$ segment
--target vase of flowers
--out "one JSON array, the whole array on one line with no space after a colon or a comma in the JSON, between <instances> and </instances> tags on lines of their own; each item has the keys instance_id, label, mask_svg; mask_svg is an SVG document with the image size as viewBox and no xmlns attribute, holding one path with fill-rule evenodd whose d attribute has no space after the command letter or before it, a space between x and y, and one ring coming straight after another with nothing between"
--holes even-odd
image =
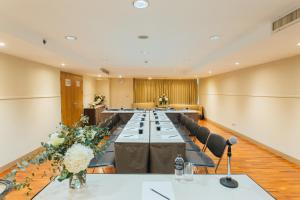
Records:
<instances>
[{"instance_id":1,"label":"vase of flowers","mask_svg":"<svg viewBox=\"0 0 300 200\"><path fill-rule=\"evenodd\" d=\"M52 180L58 175L57 181L63 181L69 178L69 187L73 189L79 189L86 185L86 171L90 162L94 157L96 155L100 155L106 147L108 145L99 145L105 135L109 134L106 128L99 128L95 126L87 126L88 122L88 117L82 116L79 122L78 122L73 126L68 126L61 124L54 133L50 134L48 142L42 143L44 151L33 158L29 160L24 160L17 164L17 168L7 175L6 178L14 183L14 189L22 189L30 186L30 180L34 177L26 177L25 181L21 183L17 183L15 179L16 173L20 170L24 171L29 164L38 165L47 161L51 161L51 167L54 175L49 178ZM35 176L33 172L32 176Z\"/></svg>"},{"instance_id":2,"label":"vase of flowers","mask_svg":"<svg viewBox=\"0 0 300 200\"><path fill-rule=\"evenodd\" d=\"M164 94L160 96L159 99L159 104L162 105L167 105L169 100L167 96Z\"/></svg>"},{"instance_id":3,"label":"vase of flowers","mask_svg":"<svg viewBox=\"0 0 300 200\"><path fill-rule=\"evenodd\" d=\"M105 97L104 95L95 95L94 100L94 102L90 104L90 107L94 108L95 107L99 105L102 105L104 103Z\"/></svg>"}]
</instances>

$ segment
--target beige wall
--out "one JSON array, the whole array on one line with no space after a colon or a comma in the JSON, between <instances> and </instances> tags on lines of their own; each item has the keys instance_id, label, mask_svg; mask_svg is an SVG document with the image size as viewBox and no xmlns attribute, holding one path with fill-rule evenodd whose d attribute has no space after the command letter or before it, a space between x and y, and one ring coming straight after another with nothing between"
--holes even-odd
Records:
<instances>
[{"instance_id":1,"label":"beige wall","mask_svg":"<svg viewBox=\"0 0 300 200\"><path fill-rule=\"evenodd\" d=\"M55 128L61 120L60 97L60 73L58 69L41 64L2 54L0 54L0 141L0 168L10 162L34 150L39 147L41 141L46 141L48 136Z\"/></svg>"},{"instance_id":2,"label":"beige wall","mask_svg":"<svg viewBox=\"0 0 300 200\"><path fill-rule=\"evenodd\" d=\"M97 81L97 94L102 95L106 96L105 97L105 99L104 104L108 106L109 108L110 104L110 80L108 79L100 79L98 80Z\"/></svg>"},{"instance_id":3,"label":"beige wall","mask_svg":"<svg viewBox=\"0 0 300 200\"><path fill-rule=\"evenodd\" d=\"M244 69L200 80L199 89L199 96L200 104L203 105L206 111L206 117L224 126L234 130L270 147L294 158L300 160L300 148L299 148L300 134L300 56L299 56Z\"/></svg>"},{"instance_id":4,"label":"beige wall","mask_svg":"<svg viewBox=\"0 0 300 200\"><path fill-rule=\"evenodd\" d=\"M132 108L133 100L133 79L131 78L123 78L121 79L117 78L114 78L110 79L110 107L113 108L118 108L123 107L128 108Z\"/></svg>"},{"instance_id":5,"label":"beige wall","mask_svg":"<svg viewBox=\"0 0 300 200\"><path fill-rule=\"evenodd\" d=\"M94 97L96 93L97 95L97 82L95 78L93 77L87 76L83 76L83 104L85 108L88 108L90 103L91 103L94 101Z\"/></svg>"}]
</instances>

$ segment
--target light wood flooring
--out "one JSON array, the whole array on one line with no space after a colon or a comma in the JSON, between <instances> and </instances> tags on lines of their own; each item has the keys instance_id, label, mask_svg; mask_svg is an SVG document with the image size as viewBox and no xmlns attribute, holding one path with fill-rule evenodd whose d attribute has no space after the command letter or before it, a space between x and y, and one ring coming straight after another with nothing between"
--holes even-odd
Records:
<instances>
[{"instance_id":1,"label":"light wood flooring","mask_svg":"<svg viewBox=\"0 0 300 200\"><path fill-rule=\"evenodd\" d=\"M300 166L292 163L272 153L265 149L242 138L238 138L238 144L233 147L232 168L232 172L238 174L247 174L252 178L266 190L272 194L276 199L291 200L300 200ZM34 172L38 178L34 178L31 184L32 190L29 196L26 196L26 191L13 191L7 196L6 200L13 200L30 199L44 187L48 184L51 172L49 170L50 163L45 163L39 167L39 171L34 167L28 168L27 172L18 173L18 179L21 179ZM232 134L206 121L199 121L200 124L209 128L213 132L218 133L228 139ZM113 173L115 169L107 168L106 169L100 168L89 170L89 173L104 173ZM227 161L225 156L221 163L218 174L225 174L227 169L226 168ZM0 173L0 178L4 176L6 172ZM213 170L209 170L209 173L214 173ZM41 176L45 173L44 177Z\"/></svg>"}]
</instances>

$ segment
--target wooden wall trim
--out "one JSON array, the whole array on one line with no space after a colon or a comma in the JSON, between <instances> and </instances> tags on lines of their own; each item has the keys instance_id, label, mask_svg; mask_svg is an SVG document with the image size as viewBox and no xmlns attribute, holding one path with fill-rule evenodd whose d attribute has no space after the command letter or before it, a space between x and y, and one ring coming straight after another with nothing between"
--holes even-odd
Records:
<instances>
[{"instance_id":1,"label":"wooden wall trim","mask_svg":"<svg viewBox=\"0 0 300 200\"><path fill-rule=\"evenodd\" d=\"M285 154L279 151L264 144L245 135L220 124L210 119L206 118L207 121L213 124L219 128L223 129L226 131L230 132L234 135L240 137L253 143L260 147L265 149L270 152L287 160L298 165L300 165L300 160L293 157Z\"/></svg>"},{"instance_id":2,"label":"wooden wall trim","mask_svg":"<svg viewBox=\"0 0 300 200\"><path fill-rule=\"evenodd\" d=\"M279 95L255 95L239 94L230 94L218 93L212 94L214 93L205 93L207 94L202 93L198 95L205 96L232 96L243 97L260 98L273 98L294 99L300 99L300 95L287 95L283 96Z\"/></svg>"},{"instance_id":3,"label":"wooden wall trim","mask_svg":"<svg viewBox=\"0 0 300 200\"><path fill-rule=\"evenodd\" d=\"M7 97L0 97L0 100L20 100L35 99L39 99L54 98L60 98L60 95L55 95L57 96L23 96Z\"/></svg>"}]
</instances>

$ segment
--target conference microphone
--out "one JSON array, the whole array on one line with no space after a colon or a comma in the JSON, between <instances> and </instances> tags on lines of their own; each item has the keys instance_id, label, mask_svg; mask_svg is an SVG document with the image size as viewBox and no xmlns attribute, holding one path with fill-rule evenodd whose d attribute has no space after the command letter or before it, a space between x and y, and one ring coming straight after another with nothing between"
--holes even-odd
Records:
<instances>
[{"instance_id":1,"label":"conference microphone","mask_svg":"<svg viewBox=\"0 0 300 200\"><path fill-rule=\"evenodd\" d=\"M237 144L237 138L233 136L231 136L227 141L228 146L229 145L232 145Z\"/></svg>"},{"instance_id":2,"label":"conference microphone","mask_svg":"<svg viewBox=\"0 0 300 200\"><path fill-rule=\"evenodd\" d=\"M227 165L228 169L227 177L224 177L220 179L220 183L224 186L230 188L237 188L238 186L238 182L231 177L231 157L232 155L231 150L231 146L235 144L237 144L237 138L233 136L231 136L226 142L228 146L227 151L228 161Z\"/></svg>"}]
</instances>

